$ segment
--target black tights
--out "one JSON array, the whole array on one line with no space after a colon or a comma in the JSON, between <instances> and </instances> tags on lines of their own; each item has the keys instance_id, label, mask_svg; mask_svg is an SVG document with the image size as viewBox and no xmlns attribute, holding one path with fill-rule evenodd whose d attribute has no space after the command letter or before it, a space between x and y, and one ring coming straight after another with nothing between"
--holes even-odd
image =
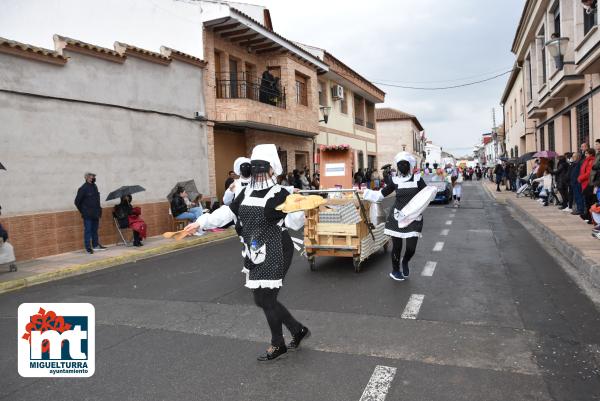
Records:
<instances>
[{"instance_id":1,"label":"black tights","mask_svg":"<svg viewBox=\"0 0 600 401\"><path fill-rule=\"evenodd\" d=\"M396 237L392 237L393 246L392 253L392 266L394 271L399 271L400 267L400 263L402 250L403 246L403 239ZM405 239L406 243L406 249L403 256L402 260L402 264L406 266L415 253L418 240L418 237L410 237Z\"/></svg>"},{"instance_id":2,"label":"black tights","mask_svg":"<svg viewBox=\"0 0 600 401\"><path fill-rule=\"evenodd\" d=\"M272 335L271 345L278 347L285 346L282 324L286 326L292 335L297 334L302 329L302 325L298 322L282 304L277 301L277 296L280 288L268 289L270 288L258 288L253 290L254 300L256 305L263 309Z\"/></svg>"}]
</instances>

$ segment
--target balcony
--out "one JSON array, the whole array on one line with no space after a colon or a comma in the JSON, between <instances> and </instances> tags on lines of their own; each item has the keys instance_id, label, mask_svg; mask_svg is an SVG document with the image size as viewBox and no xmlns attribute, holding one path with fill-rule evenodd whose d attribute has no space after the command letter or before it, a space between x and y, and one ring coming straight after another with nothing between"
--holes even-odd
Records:
<instances>
[{"instance_id":1,"label":"balcony","mask_svg":"<svg viewBox=\"0 0 600 401\"><path fill-rule=\"evenodd\" d=\"M256 77L255 75L246 73L217 73L216 80L216 99L247 99L277 107L277 108L286 109L286 93L285 88L282 88L277 77L274 81Z\"/></svg>"},{"instance_id":2,"label":"balcony","mask_svg":"<svg viewBox=\"0 0 600 401\"><path fill-rule=\"evenodd\" d=\"M365 124L364 125L364 120L358 117L355 117L355 124L357 125L364 126Z\"/></svg>"},{"instance_id":3,"label":"balcony","mask_svg":"<svg viewBox=\"0 0 600 401\"><path fill-rule=\"evenodd\" d=\"M372 122L367 121L366 123L366 127L370 129L374 129L375 128L375 124Z\"/></svg>"}]
</instances>

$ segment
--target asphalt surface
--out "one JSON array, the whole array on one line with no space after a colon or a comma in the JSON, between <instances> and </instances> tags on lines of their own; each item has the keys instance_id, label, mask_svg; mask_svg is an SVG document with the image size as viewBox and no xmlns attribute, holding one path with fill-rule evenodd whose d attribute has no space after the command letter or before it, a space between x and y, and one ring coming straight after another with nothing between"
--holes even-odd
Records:
<instances>
[{"instance_id":1,"label":"asphalt surface","mask_svg":"<svg viewBox=\"0 0 600 401\"><path fill-rule=\"evenodd\" d=\"M271 363L261 364L254 357L265 349L270 336L263 314L253 305L250 291L244 288L238 241L234 240L203 246L97 272L0 295L0 400L303 400L360 400L377 366L396 368L394 376L381 391L390 400L600 400L600 314L591 301L582 293L560 266L504 206L495 204L477 183L465 183L463 205L458 211L440 204L430 207L425 214L424 234L411 265L411 277L406 283L389 280L390 255L380 251L365 262L362 273L355 273L350 259L317 258L317 271L311 272L306 261L297 252L279 298L314 334L300 350ZM90 302L95 305L97 330L95 375L87 379L47 379L21 378L17 371L17 306L24 302ZM422 295L422 305L408 319L405 310L411 296ZM430 262L436 263L430 276L421 275L425 266Z\"/></svg>"}]
</instances>

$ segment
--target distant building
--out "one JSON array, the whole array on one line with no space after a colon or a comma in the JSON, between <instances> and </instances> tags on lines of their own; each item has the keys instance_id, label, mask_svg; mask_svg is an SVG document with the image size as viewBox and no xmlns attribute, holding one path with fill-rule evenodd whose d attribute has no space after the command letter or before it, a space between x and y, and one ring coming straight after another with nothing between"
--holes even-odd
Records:
<instances>
[{"instance_id":1,"label":"distant building","mask_svg":"<svg viewBox=\"0 0 600 401\"><path fill-rule=\"evenodd\" d=\"M438 166L442 166L442 149L440 146L436 145L429 141L425 146L425 152L426 156L425 159L425 163L429 163L430 167L433 167L434 164L437 164Z\"/></svg>"},{"instance_id":2,"label":"distant building","mask_svg":"<svg viewBox=\"0 0 600 401\"><path fill-rule=\"evenodd\" d=\"M424 158L424 137L423 128L416 116L404 112L393 108L376 108L377 130L378 154L378 164L379 168L388 163L393 163L394 156L401 151L406 151L412 153L417 159L419 166Z\"/></svg>"}]
</instances>

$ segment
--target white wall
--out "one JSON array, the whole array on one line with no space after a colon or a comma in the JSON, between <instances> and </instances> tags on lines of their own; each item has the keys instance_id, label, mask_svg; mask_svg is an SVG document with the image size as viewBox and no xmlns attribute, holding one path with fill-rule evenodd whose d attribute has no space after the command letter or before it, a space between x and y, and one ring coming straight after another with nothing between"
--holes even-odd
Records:
<instances>
[{"instance_id":1,"label":"white wall","mask_svg":"<svg viewBox=\"0 0 600 401\"><path fill-rule=\"evenodd\" d=\"M423 156L415 153L413 143L414 134L418 135L418 130L412 120L399 120L377 121L377 161L379 168L388 163L393 163L394 156L399 152L404 150L413 153L419 161Z\"/></svg>"},{"instance_id":2,"label":"white wall","mask_svg":"<svg viewBox=\"0 0 600 401\"><path fill-rule=\"evenodd\" d=\"M189 118L196 111L204 111L202 84L202 69L176 60L168 67L130 57L123 65L71 52L66 66L56 66L0 53L0 161L9 169L0 173L0 202L6 215L33 213L47 211L74 210L73 201L77 188L82 184L84 171L95 171L102 199L111 191L123 185L140 184L148 190L133 197L139 202L163 201L173 185L181 179L195 179L200 191L208 192L208 155L205 123ZM5 90L34 94L39 96L10 93ZM92 101L100 104L86 104L80 101ZM154 111L137 111L130 108Z\"/></svg>"},{"instance_id":3,"label":"white wall","mask_svg":"<svg viewBox=\"0 0 600 401\"><path fill-rule=\"evenodd\" d=\"M429 166L433 168L434 163L440 165L438 166L442 166L442 151L441 147L433 144L426 144L425 146L426 158L425 162L430 164L431 165Z\"/></svg>"}]
</instances>

